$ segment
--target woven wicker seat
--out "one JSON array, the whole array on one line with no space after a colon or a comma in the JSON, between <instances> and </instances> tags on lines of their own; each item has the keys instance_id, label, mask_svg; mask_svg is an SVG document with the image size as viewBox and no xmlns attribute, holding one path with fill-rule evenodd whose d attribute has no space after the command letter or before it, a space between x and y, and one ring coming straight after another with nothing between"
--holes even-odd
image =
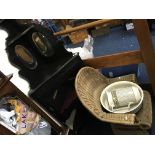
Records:
<instances>
[{"instance_id":1,"label":"woven wicker seat","mask_svg":"<svg viewBox=\"0 0 155 155\"><path fill-rule=\"evenodd\" d=\"M139 128L144 130L150 128L152 123L152 106L150 94L146 91L144 91L144 96L143 105L139 112L135 114L130 113L126 114L119 114L109 113L104 110L101 105L100 100L100 96L103 89L108 85L113 82L124 80L129 81L136 82L133 73L132 75L124 76L116 78L107 78L103 75L97 70L93 68L89 67L83 67L78 73L76 77L75 84L76 91L79 98L84 107L92 114L97 118L102 121L108 122L113 124L118 124L117 127L121 127L118 125L122 125L129 129L130 127L134 127L135 129Z\"/></svg>"}]
</instances>

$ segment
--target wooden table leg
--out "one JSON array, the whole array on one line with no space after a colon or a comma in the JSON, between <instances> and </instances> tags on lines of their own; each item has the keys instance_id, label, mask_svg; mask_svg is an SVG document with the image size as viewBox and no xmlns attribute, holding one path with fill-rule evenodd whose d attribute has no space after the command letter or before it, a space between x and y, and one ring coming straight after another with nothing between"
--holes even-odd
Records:
<instances>
[{"instance_id":1,"label":"wooden table leg","mask_svg":"<svg viewBox=\"0 0 155 155\"><path fill-rule=\"evenodd\" d=\"M138 40L142 56L148 73L150 82L151 82L154 93L155 95L155 53L153 44L151 36L148 25L147 20L141 19L137 19L133 20L135 32Z\"/></svg>"}]
</instances>

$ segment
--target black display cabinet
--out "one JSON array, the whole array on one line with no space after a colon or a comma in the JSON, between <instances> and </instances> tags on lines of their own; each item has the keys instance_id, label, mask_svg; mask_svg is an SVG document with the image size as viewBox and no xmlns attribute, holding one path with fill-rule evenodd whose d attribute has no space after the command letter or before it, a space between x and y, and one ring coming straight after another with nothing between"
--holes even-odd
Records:
<instances>
[{"instance_id":1,"label":"black display cabinet","mask_svg":"<svg viewBox=\"0 0 155 155\"><path fill-rule=\"evenodd\" d=\"M29 96L43 106L47 110L53 114L58 118L63 120L63 114L60 114L56 104L53 105L56 93L65 83L74 78L75 74L77 73L80 68L84 66L83 62L80 58L78 54L73 54L65 49L62 43L55 38L51 31L40 25L36 25L28 23L21 23L20 20L10 19L5 20L0 20L0 28L5 30L8 34L8 38L6 40L6 50L10 63L17 67L19 70L19 75L23 78L29 82L30 87Z\"/></svg>"}]
</instances>

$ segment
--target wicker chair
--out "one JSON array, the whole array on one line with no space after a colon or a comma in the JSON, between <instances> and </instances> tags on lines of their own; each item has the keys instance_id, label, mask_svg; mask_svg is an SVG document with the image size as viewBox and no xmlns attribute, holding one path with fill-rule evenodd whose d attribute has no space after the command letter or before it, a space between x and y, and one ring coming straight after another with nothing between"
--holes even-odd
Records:
<instances>
[{"instance_id":1,"label":"wicker chair","mask_svg":"<svg viewBox=\"0 0 155 155\"><path fill-rule=\"evenodd\" d=\"M113 82L127 80L125 81L129 81L136 82L136 78L133 74L116 78L107 78L103 75L97 70L93 68L89 67L83 67L78 73L76 77L75 84L76 91L79 98L84 107L92 114L97 118L102 121L111 123L114 134L147 134L146 130L150 128L152 123L152 106L150 94L146 91L144 91L144 96L143 105L139 112L135 114L130 113L126 114L119 114L109 113L104 110L101 105L100 100L100 96L103 89L108 85Z\"/></svg>"},{"instance_id":2,"label":"wicker chair","mask_svg":"<svg viewBox=\"0 0 155 155\"><path fill-rule=\"evenodd\" d=\"M103 112L101 108L98 99L97 101L98 94L108 83L119 79L108 79L95 72L98 78L90 80L90 75L86 72L90 72L82 69L77 76L76 81L76 89L79 97L84 106L95 116L99 119L103 121L110 122L112 125L113 130L114 128L114 133L121 134L117 131L120 129L121 133L125 134L130 132L130 134L147 134L143 128L146 129L151 127L152 117L152 113L151 100L150 96L148 92L144 91L144 103L142 109L136 114L112 114ZM154 64L155 57L154 48L151 35L148 27L147 20L143 19L134 19L133 22L134 26L134 30L139 44L140 49L131 51L126 51L119 53L115 52L115 54L100 56L93 58L84 60L85 65L98 69L103 68L123 66L127 65L143 63L145 64L150 82L153 90L153 95L155 95L155 62ZM55 36L70 34L70 33L86 29L105 24L109 24L118 21L115 19L104 19L98 20L93 22L78 26L67 30L54 33ZM137 129L127 131L131 127ZM95 89L93 92L87 89ZM89 75L87 77L85 74L85 72ZM121 129L126 127L126 129L124 130ZM114 126L113 123L117 123ZM84 74L84 77L81 75ZM119 124L123 124L122 126Z\"/></svg>"}]
</instances>

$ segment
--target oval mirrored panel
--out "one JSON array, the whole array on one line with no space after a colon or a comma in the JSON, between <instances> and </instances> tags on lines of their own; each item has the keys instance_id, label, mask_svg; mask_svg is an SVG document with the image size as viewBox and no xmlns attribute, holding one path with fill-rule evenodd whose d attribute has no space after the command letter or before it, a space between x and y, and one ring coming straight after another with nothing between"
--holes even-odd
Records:
<instances>
[{"instance_id":1,"label":"oval mirrored panel","mask_svg":"<svg viewBox=\"0 0 155 155\"><path fill-rule=\"evenodd\" d=\"M52 45L46 36L45 36L39 32L34 32L32 35L32 39L34 43L38 49L41 54L46 57L48 57L52 56L54 52L53 53Z\"/></svg>"},{"instance_id":2,"label":"oval mirrored panel","mask_svg":"<svg viewBox=\"0 0 155 155\"><path fill-rule=\"evenodd\" d=\"M15 48L15 52L18 57L21 57L19 58L26 62L30 64L32 64L34 61L32 56L28 50L28 48L27 50L24 46L20 45L16 45Z\"/></svg>"},{"instance_id":3,"label":"oval mirrored panel","mask_svg":"<svg viewBox=\"0 0 155 155\"><path fill-rule=\"evenodd\" d=\"M32 55L27 48L22 45L16 45L15 48L15 53L19 59L24 65L26 67L30 69L32 69L36 68L37 64L37 61L36 60Z\"/></svg>"}]
</instances>

